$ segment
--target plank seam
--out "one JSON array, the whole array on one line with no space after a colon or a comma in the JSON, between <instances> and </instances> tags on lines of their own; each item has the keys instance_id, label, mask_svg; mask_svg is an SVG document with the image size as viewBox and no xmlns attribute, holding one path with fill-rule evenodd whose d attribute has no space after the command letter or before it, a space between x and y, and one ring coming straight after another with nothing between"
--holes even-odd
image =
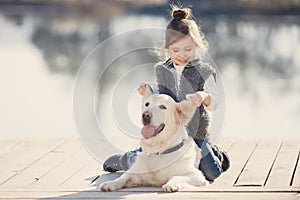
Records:
<instances>
[{"instance_id":1,"label":"plank seam","mask_svg":"<svg viewBox=\"0 0 300 200\"><path fill-rule=\"evenodd\" d=\"M82 169L92 162L94 159L95 158L92 158L88 161L80 168L69 177L67 178L58 185L59 186L61 186L62 185L70 179L77 173Z\"/></svg>"},{"instance_id":2,"label":"plank seam","mask_svg":"<svg viewBox=\"0 0 300 200\"><path fill-rule=\"evenodd\" d=\"M297 168L299 164L300 151L299 150L298 155L294 169L292 175L290 183L290 186L292 186L294 181L294 178L296 174Z\"/></svg>"},{"instance_id":3,"label":"plank seam","mask_svg":"<svg viewBox=\"0 0 300 200\"><path fill-rule=\"evenodd\" d=\"M4 154L9 151L13 149L18 145L24 141L25 140L19 140L10 147L0 154Z\"/></svg>"},{"instance_id":4,"label":"plank seam","mask_svg":"<svg viewBox=\"0 0 300 200\"><path fill-rule=\"evenodd\" d=\"M252 156L254 152L258 145L257 141L256 143L247 160L243 166L241 170L234 183L233 186L235 186L244 170L247 165L247 164Z\"/></svg>"},{"instance_id":5,"label":"plank seam","mask_svg":"<svg viewBox=\"0 0 300 200\"><path fill-rule=\"evenodd\" d=\"M233 146L234 142L232 141L230 145L226 151L227 152L231 151L230 150Z\"/></svg>"},{"instance_id":6,"label":"plank seam","mask_svg":"<svg viewBox=\"0 0 300 200\"><path fill-rule=\"evenodd\" d=\"M270 175L275 163L281 149L283 145L283 141L282 141L277 151L272 163L267 175L267 176L263 185L264 186L266 186L266 184L270 176Z\"/></svg>"},{"instance_id":7,"label":"plank seam","mask_svg":"<svg viewBox=\"0 0 300 200\"><path fill-rule=\"evenodd\" d=\"M178 193L189 193L193 192L198 193L292 193L299 194L300 192L299 190L285 190L281 189L277 190L263 190L259 189L255 190L242 190L238 189L238 190L233 188L233 189L226 190L222 189L218 190L183 190ZM17 192L28 193L39 193L37 192L44 193L55 193L59 192L66 193L72 192L91 193L95 192L96 193L100 193L102 192L96 189L88 190L69 189L65 189L63 190L34 190L30 191L24 190L4 190L0 191L0 193L3 192L12 192L19 193ZM149 193L153 192L157 193L160 192L165 194L167 193L159 189L161 188L154 188L158 190L146 190L150 187L145 187L145 190L140 190L136 190L133 188L125 188L117 191L111 192L110 193L110 194L117 193L121 193L125 192L136 193L142 192ZM139 189L143 188L139 187Z\"/></svg>"},{"instance_id":8,"label":"plank seam","mask_svg":"<svg viewBox=\"0 0 300 200\"><path fill-rule=\"evenodd\" d=\"M9 147L10 148L3 150L5 151L0 152L0 155L3 155L11 150L12 150L17 146L24 141L22 138L21 140L17 140L14 144L13 142L13 145Z\"/></svg>"}]
</instances>

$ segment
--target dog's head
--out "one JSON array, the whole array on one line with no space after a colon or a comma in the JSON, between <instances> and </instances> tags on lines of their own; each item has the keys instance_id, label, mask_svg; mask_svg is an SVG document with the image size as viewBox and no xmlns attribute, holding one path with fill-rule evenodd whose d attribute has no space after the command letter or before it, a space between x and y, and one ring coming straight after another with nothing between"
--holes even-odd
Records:
<instances>
[{"instance_id":1,"label":"dog's head","mask_svg":"<svg viewBox=\"0 0 300 200\"><path fill-rule=\"evenodd\" d=\"M144 139L151 140L157 140L161 141L167 139L171 139L172 135L176 134L181 127L185 128L185 125L189 122L192 117L194 113L196 108L190 100L185 100L177 104L170 96L163 94L153 94L152 89L149 85L146 85L146 90L143 97L142 104L142 117L143 127L141 133Z\"/></svg>"}]
</instances>

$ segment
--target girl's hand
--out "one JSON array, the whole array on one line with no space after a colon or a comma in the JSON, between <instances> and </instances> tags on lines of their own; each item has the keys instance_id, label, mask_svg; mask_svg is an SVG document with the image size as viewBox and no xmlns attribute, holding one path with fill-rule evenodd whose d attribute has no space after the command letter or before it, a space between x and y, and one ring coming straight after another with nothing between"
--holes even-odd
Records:
<instances>
[{"instance_id":1,"label":"girl's hand","mask_svg":"<svg viewBox=\"0 0 300 200\"><path fill-rule=\"evenodd\" d=\"M146 89L146 85L147 84L143 83L139 86L138 90L139 94L143 96L145 95Z\"/></svg>"},{"instance_id":2,"label":"girl's hand","mask_svg":"<svg viewBox=\"0 0 300 200\"><path fill-rule=\"evenodd\" d=\"M203 103L207 106L209 106L205 104L208 103L208 99L210 104L210 97L206 92L200 91L198 92L197 92L193 94L188 94L187 93L186 98L191 100L194 105L198 107L199 106Z\"/></svg>"},{"instance_id":3,"label":"girl's hand","mask_svg":"<svg viewBox=\"0 0 300 200\"><path fill-rule=\"evenodd\" d=\"M200 94L196 92L197 93L192 94L188 94L187 93L186 98L191 101L194 105L198 107L199 106L202 104L203 100L203 99Z\"/></svg>"}]
</instances>

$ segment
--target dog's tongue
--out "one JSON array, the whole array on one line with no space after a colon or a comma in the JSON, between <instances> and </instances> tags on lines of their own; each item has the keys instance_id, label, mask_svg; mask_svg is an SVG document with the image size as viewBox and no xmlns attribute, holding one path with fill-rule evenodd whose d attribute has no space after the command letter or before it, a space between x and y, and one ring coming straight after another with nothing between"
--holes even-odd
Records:
<instances>
[{"instance_id":1,"label":"dog's tongue","mask_svg":"<svg viewBox=\"0 0 300 200\"><path fill-rule=\"evenodd\" d=\"M146 125L142 128L141 133L145 139L147 139L151 137L153 134L154 136L155 131L155 127L151 125Z\"/></svg>"}]
</instances>

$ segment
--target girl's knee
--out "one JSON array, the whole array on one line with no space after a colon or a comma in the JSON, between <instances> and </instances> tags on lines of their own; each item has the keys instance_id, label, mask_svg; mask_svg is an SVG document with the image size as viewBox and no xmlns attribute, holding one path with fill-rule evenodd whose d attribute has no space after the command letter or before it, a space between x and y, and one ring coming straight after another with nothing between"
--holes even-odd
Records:
<instances>
[{"instance_id":1,"label":"girl's knee","mask_svg":"<svg viewBox=\"0 0 300 200\"><path fill-rule=\"evenodd\" d=\"M200 163L200 168L199 168L203 173L207 180L212 181L219 177L222 173L222 167L220 163L220 162L217 161L212 159L206 158L204 159L202 159Z\"/></svg>"},{"instance_id":2,"label":"girl's knee","mask_svg":"<svg viewBox=\"0 0 300 200\"><path fill-rule=\"evenodd\" d=\"M202 171L204 175L208 181L212 181L219 177L222 173L222 169L217 167L214 169L203 171Z\"/></svg>"}]
</instances>

